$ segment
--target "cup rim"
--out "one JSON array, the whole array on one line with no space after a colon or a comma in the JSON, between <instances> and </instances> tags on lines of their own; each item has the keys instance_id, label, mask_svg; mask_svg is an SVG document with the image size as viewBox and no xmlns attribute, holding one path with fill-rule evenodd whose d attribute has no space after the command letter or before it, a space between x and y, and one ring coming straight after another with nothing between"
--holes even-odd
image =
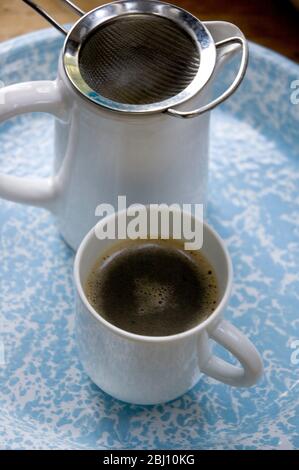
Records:
<instances>
[{"instance_id":1,"label":"cup rim","mask_svg":"<svg viewBox=\"0 0 299 470\"><path fill-rule=\"evenodd\" d=\"M127 211L127 209L116 212L105 217L99 222L93 226L83 239L80 244L75 257L74 266L74 271L73 269L76 290L83 304L88 311L94 318L111 331L125 339L137 342L158 343L167 343L183 339L199 333L211 325L221 314L224 309L227 305L230 297L232 288L233 270L231 259L223 240L211 226L203 221L204 228L209 232L209 235L214 237L221 248L224 255L227 267L227 280L224 292L222 296L221 300L213 312L209 317L192 328L182 332L173 335L163 336L151 336L141 335L124 330L114 325L105 319L95 310L89 302L84 291L80 278L80 266L82 257L90 241L95 235L95 227L99 224L106 223L111 218L117 217ZM116 238L115 242L119 242Z\"/></svg>"}]
</instances>

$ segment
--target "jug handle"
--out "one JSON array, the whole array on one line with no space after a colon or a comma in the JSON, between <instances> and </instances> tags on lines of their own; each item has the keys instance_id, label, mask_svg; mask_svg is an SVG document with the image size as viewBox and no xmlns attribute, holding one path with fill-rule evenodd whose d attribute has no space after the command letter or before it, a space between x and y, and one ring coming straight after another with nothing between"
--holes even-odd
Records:
<instances>
[{"instance_id":1,"label":"jug handle","mask_svg":"<svg viewBox=\"0 0 299 470\"><path fill-rule=\"evenodd\" d=\"M62 118L62 113L64 108L62 98L58 87L58 83L54 81L35 81L11 85L0 89L0 123L18 115L25 113L36 112L45 112L53 115L58 118ZM0 197L11 201L23 203L46 208L52 210L53 204L56 197L56 189L53 178L35 178L19 177L0 173Z\"/></svg>"},{"instance_id":2,"label":"jug handle","mask_svg":"<svg viewBox=\"0 0 299 470\"><path fill-rule=\"evenodd\" d=\"M217 49L224 47L229 45L240 44L242 48L242 54L240 66L237 74L232 84L218 97L209 103L199 108L192 111L181 111L171 108L165 111L168 114L172 116L186 119L195 117L201 115L206 112L210 111L226 100L228 98L235 92L241 83L245 75L248 63L248 46L247 42L245 38L240 36L232 36L234 37L227 38L217 42L215 45Z\"/></svg>"}]
</instances>

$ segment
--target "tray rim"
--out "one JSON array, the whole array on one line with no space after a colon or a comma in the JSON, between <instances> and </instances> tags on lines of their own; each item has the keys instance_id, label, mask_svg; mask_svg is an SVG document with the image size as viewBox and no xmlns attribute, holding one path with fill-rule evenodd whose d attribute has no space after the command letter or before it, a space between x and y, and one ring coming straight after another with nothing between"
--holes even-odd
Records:
<instances>
[{"instance_id":1,"label":"tray rim","mask_svg":"<svg viewBox=\"0 0 299 470\"><path fill-rule=\"evenodd\" d=\"M51 28L46 28L9 39L0 43L0 54L7 52L9 52L10 47L23 48L30 44L31 45L35 42L37 44L46 40L55 40L60 38L60 34ZM288 74L292 74L299 76L299 64L276 52L270 49L252 42L249 42L252 51L256 57L271 62L273 65L285 70ZM77 440L73 440L74 445L78 446ZM60 436L56 434L57 438L58 440Z\"/></svg>"}]
</instances>

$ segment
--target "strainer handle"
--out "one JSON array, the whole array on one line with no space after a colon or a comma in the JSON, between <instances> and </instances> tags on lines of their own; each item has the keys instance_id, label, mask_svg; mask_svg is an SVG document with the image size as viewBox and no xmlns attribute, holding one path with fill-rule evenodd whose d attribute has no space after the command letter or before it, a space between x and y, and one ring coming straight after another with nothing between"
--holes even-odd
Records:
<instances>
[{"instance_id":1,"label":"strainer handle","mask_svg":"<svg viewBox=\"0 0 299 470\"><path fill-rule=\"evenodd\" d=\"M168 114L172 116L186 119L195 117L212 110L232 95L237 89L241 83L245 75L248 63L248 45L246 39L237 36L222 40L216 43L216 47L219 48L224 46L233 44L238 43L242 46L242 56L239 70L232 84L220 96L209 103L199 108L192 111L181 111L171 108L165 111Z\"/></svg>"},{"instance_id":2,"label":"strainer handle","mask_svg":"<svg viewBox=\"0 0 299 470\"><path fill-rule=\"evenodd\" d=\"M69 32L60 24L43 8L31 0L23 0L23 2L27 4L29 6L41 16L49 22L49 23L66 36ZM60 0L64 3L77 14L81 16L82 16L86 13L82 10L70 0Z\"/></svg>"}]
</instances>

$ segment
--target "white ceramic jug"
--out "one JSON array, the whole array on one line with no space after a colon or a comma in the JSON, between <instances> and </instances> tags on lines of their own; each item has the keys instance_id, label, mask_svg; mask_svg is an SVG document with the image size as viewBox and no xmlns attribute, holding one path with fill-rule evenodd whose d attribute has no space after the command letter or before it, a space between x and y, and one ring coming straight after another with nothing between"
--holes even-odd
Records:
<instances>
[{"instance_id":1,"label":"white ceramic jug","mask_svg":"<svg viewBox=\"0 0 299 470\"><path fill-rule=\"evenodd\" d=\"M22 113L41 112L51 113L56 117L55 132L55 159L53 176L49 179L22 178L9 175L0 175L0 197L18 202L47 208L56 215L62 235L68 244L75 249L89 229L96 223L95 208L101 203L109 203L117 207L117 195L125 195L128 203L204 203L208 176L210 110L224 100L237 88L245 73L247 62L247 44L241 32L235 25L224 22L201 22L180 8L154 1L139 1L126 0L103 6L86 14L76 23L68 34L59 62L58 76L55 81L37 81L12 85L0 90L0 122ZM107 100L84 84L76 63L81 45L90 28L101 24L113 15L117 17L134 12L141 7L147 11L164 14L175 22L179 21L182 28L189 28L199 41L201 63L194 81L183 91L163 102L132 106ZM221 79L221 67L242 45L243 49L240 69L231 87L216 100L209 102L214 78Z\"/></svg>"}]
</instances>

